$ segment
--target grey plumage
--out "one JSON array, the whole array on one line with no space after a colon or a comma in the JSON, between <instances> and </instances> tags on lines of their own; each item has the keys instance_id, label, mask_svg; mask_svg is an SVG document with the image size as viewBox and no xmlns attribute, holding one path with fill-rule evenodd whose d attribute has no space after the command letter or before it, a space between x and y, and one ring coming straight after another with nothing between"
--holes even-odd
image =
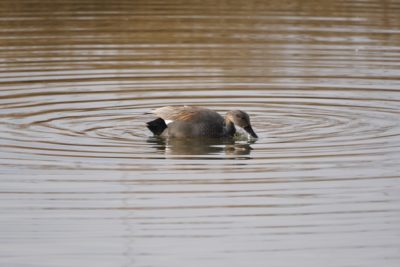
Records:
<instances>
[{"instance_id":1,"label":"grey plumage","mask_svg":"<svg viewBox=\"0 0 400 267\"><path fill-rule=\"evenodd\" d=\"M251 126L248 114L239 110L229 111L224 118L216 112L206 108L191 106L167 106L165 107L158 108L153 111L153 113L160 118L147 123L147 127L156 135L181 138L194 137L212 137L212 138L233 136L236 131L235 126L236 125L243 128L256 139L257 137Z\"/></svg>"}]
</instances>

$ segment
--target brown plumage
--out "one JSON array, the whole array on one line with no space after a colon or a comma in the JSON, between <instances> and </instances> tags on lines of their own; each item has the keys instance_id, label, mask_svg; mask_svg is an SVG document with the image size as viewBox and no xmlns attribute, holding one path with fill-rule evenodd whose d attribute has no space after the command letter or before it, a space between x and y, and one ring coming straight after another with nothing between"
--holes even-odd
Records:
<instances>
[{"instance_id":1,"label":"brown plumage","mask_svg":"<svg viewBox=\"0 0 400 267\"><path fill-rule=\"evenodd\" d=\"M165 120L172 121L188 121L196 119L196 114L198 118L199 115L205 116L205 113L209 113L211 110L193 106L166 106L154 110L153 113L159 117Z\"/></svg>"},{"instance_id":2,"label":"brown plumage","mask_svg":"<svg viewBox=\"0 0 400 267\"><path fill-rule=\"evenodd\" d=\"M249 115L243 111L237 110L229 111L224 118L216 112L206 108L191 106L166 106L154 110L153 112L158 118L147 123L147 127L156 135L184 138L191 137L230 137L234 135L236 131L235 125L241 127L249 133L252 137L257 138L257 136L251 127Z\"/></svg>"}]
</instances>

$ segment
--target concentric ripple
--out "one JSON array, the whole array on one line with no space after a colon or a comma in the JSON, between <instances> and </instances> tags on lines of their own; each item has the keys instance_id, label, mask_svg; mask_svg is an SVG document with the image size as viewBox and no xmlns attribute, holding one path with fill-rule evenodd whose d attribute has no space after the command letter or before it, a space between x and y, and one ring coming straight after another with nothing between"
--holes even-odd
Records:
<instances>
[{"instance_id":1,"label":"concentric ripple","mask_svg":"<svg viewBox=\"0 0 400 267\"><path fill-rule=\"evenodd\" d=\"M84 93L85 89L71 92L55 93L48 89L34 95L10 94L3 100L4 109L2 139L5 155L16 154L22 161L34 157L45 162L47 157L52 155L51 164L57 164L57 158L78 158L81 167L122 168L117 159L144 160L165 155L165 151L157 150L151 151L147 142L151 135L144 125L146 121L153 118L146 114L153 109L168 104L178 105L189 104L204 106L214 109L223 114L228 110L241 108L249 113L260 138L252 147L256 148L257 153L248 153L250 157L261 161L273 158L299 158L314 157L314 164L326 156L336 157L350 155L359 157L353 159L363 161L368 157L399 152L400 131L398 94L390 91L376 99L377 90L368 89L361 93L361 89L322 88L289 90L268 88L259 89L261 81L252 89L233 89L229 90L188 88L188 90L155 89L139 92L129 88L117 92L103 91L92 91ZM221 149L220 153L213 153L212 157L221 159L231 156ZM210 157L206 150L192 157ZM103 165L109 158L113 159L112 163ZM224 85L234 87L234 82Z\"/></svg>"}]
</instances>

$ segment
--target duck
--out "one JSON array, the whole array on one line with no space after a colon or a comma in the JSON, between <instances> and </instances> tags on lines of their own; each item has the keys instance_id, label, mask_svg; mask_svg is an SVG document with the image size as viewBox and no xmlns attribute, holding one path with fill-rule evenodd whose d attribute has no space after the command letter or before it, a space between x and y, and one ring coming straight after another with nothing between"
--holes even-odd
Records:
<instances>
[{"instance_id":1,"label":"duck","mask_svg":"<svg viewBox=\"0 0 400 267\"><path fill-rule=\"evenodd\" d=\"M216 138L233 137L236 132L236 126L244 129L251 137L258 138L251 125L249 116L246 112L239 110L234 110L228 111L224 118L217 112L207 108L195 106L186 106L167 106L154 109L151 113L156 115L158 117L151 121L147 122L147 128L156 136L179 138L188 138L199 137Z\"/></svg>"}]
</instances>

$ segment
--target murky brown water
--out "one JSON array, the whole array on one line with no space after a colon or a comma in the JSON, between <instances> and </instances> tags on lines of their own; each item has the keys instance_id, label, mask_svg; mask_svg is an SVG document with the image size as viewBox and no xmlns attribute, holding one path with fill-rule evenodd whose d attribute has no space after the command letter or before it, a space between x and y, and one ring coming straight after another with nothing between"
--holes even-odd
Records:
<instances>
[{"instance_id":1,"label":"murky brown water","mask_svg":"<svg viewBox=\"0 0 400 267\"><path fill-rule=\"evenodd\" d=\"M400 1L394 1L132 1L26 1L2 0L0 6L0 265L10 267L101 266L285 266L374 266L397 267L400 263ZM153 117L143 114L154 108L174 104L194 104L209 107L222 113L238 107L249 112L260 139L253 143L244 140L233 143L187 143L177 140L164 141L153 138L143 124Z\"/></svg>"}]
</instances>

